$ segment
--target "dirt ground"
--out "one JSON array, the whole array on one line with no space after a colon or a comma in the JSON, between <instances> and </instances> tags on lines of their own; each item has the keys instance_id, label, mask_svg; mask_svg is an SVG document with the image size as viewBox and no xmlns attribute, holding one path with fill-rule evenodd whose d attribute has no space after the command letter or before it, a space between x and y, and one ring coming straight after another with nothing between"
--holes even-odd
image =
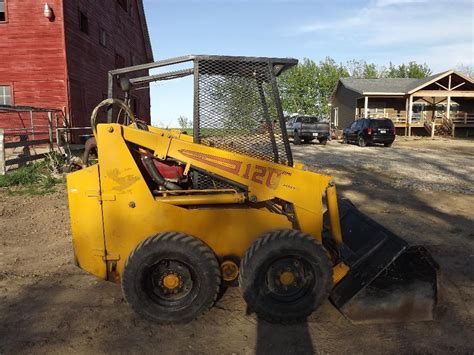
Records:
<instances>
[{"instance_id":1,"label":"dirt ground","mask_svg":"<svg viewBox=\"0 0 474 355\"><path fill-rule=\"evenodd\" d=\"M119 286L92 277L73 265L65 187L61 187L55 194L43 196L14 196L0 191L0 354L19 353L143 353L261 354L316 353L474 353L474 141L457 140L399 139L392 148L347 146L334 141L325 146L314 144L294 147L295 160L303 161L313 169L334 176L340 193L349 198L363 211L410 242L427 246L441 266L440 299L435 321L378 325L352 325L328 301L303 324L288 326L273 325L257 320L255 316L246 314L246 308L237 288L228 289L212 310L194 322L185 325L159 326L140 319L125 305Z\"/></svg>"}]
</instances>

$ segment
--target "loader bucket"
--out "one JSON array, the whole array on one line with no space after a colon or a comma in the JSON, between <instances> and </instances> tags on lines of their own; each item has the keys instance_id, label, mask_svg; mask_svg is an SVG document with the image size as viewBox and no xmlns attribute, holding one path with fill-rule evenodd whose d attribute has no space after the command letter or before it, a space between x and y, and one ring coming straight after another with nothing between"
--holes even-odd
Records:
<instances>
[{"instance_id":1,"label":"loader bucket","mask_svg":"<svg viewBox=\"0 0 474 355\"><path fill-rule=\"evenodd\" d=\"M330 296L331 302L348 318L355 323L376 323L432 320L435 306L437 302L437 271L439 267L425 248L418 246L409 246L407 242L359 211L349 200L339 199L340 219L344 245L338 249L341 261L350 267L350 271L333 289ZM325 239L330 238L326 230Z\"/></svg>"}]
</instances>

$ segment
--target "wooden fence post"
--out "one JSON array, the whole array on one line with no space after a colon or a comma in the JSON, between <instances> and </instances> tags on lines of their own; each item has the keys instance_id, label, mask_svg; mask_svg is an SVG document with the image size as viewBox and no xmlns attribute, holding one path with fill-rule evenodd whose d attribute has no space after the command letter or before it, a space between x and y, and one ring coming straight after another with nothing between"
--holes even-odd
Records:
<instances>
[{"instance_id":1,"label":"wooden fence post","mask_svg":"<svg viewBox=\"0 0 474 355\"><path fill-rule=\"evenodd\" d=\"M32 140L35 140L35 131L34 126L33 111L31 110L29 111L30 119L30 123L32 134Z\"/></svg>"},{"instance_id":2,"label":"wooden fence post","mask_svg":"<svg viewBox=\"0 0 474 355\"><path fill-rule=\"evenodd\" d=\"M49 139L50 153L53 152L53 138L52 121L52 113L50 112L48 112L48 133Z\"/></svg>"},{"instance_id":3,"label":"wooden fence post","mask_svg":"<svg viewBox=\"0 0 474 355\"><path fill-rule=\"evenodd\" d=\"M4 130L2 129L0 129L0 175L5 175L6 173L6 164L5 157L4 138Z\"/></svg>"}]
</instances>

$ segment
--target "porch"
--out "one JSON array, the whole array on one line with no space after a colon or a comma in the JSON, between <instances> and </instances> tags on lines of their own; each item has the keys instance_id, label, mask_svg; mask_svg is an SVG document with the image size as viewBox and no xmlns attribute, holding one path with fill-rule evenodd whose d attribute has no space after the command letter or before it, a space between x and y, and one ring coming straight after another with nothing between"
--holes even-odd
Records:
<instances>
[{"instance_id":1,"label":"porch","mask_svg":"<svg viewBox=\"0 0 474 355\"><path fill-rule=\"evenodd\" d=\"M392 120L396 128L408 136L422 132L433 137L437 135L445 136L450 135L455 137L456 129L465 131L467 136L474 135L474 86L471 79L462 77L456 73L446 73L435 80L426 82L405 93L386 95L365 94L356 100L355 118L365 117L372 118L388 118Z\"/></svg>"}]
</instances>

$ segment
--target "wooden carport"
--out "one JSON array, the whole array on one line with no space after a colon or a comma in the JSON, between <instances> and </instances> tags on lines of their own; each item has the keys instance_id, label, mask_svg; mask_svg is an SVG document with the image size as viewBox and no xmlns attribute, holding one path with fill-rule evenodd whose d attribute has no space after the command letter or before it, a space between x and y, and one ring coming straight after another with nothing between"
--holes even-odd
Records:
<instances>
[{"instance_id":1,"label":"wooden carport","mask_svg":"<svg viewBox=\"0 0 474 355\"><path fill-rule=\"evenodd\" d=\"M470 98L474 100L474 80L458 72L451 70L431 77L427 80L416 87L408 91L407 104L407 124L408 134L410 137L413 124L413 106L414 98L419 98L434 106L446 101L446 114L440 118L425 116L423 120L423 126L434 136L437 127L442 127L454 136L456 127L461 128L474 128L474 112L463 111L460 115L452 115L451 108L452 98Z\"/></svg>"}]
</instances>

